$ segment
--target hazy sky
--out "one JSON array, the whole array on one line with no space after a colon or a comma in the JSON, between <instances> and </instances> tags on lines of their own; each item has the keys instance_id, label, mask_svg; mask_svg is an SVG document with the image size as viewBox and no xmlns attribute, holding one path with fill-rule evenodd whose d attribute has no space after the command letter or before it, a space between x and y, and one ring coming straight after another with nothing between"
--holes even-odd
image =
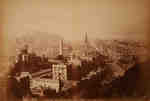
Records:
<instances>
[{"instance_id":1,"label":"hazy sky","mask_svg":"<svg viewBox=\"0 0 150 101\"><path fill-rule=\"evenodd\" d=\"M133 38L140 38L142 39L145 35L145 34L149 33L149 28L150 22L149 24L150 16L149 11L150 9L149 4L150 4L149 0L6 0L5 3L4 9L5 17L5 26L4 24L5 33L10 36L14 35L17 33L21 34L23 32L27 32L31 30L40 31L59 34L60 35L67 39L72 40L80 40L85 32L88 32L89 37L110 38L112 37L115 38L121 37L126 38L124 37Z\"/></svg>"}]
</instances>

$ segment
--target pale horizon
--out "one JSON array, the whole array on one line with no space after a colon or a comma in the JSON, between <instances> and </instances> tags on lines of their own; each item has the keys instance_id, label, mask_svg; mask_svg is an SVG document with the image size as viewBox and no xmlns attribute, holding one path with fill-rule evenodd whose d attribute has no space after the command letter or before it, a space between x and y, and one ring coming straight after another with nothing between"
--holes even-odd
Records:
<instances>
[{"instance_id":1,"label":"pale horizon","mask_svg":"<svg viewBox=\"0 0 150 101\"><path fill-rule=\"evenodd\" d=\"M17 33L21 33L32 30L51 33L55 33L63 37L67 40L82 40L84 36L84 33L87 32L89 37L92 38L98 38L107 39L116 38L145 39L149 32L149 16L150 18L149 9L149 1L145 0L128 0L124 1L116 0L118 1L108 0L110 1L104 0L65 0L61 1L57 0L44 0L46 1L38 0L30 0L30 2L25 0L17 0L9 1L11 0L7 0L5 1L4 12L4 32L7 38L15 35Z\"/></svg>"}]
</instances>

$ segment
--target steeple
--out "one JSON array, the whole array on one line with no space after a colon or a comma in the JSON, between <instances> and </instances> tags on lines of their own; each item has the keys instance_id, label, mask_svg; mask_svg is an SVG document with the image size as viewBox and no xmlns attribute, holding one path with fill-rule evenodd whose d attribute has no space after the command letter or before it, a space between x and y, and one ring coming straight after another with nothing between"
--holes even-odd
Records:
<instances>
[{"instance_id":1,"label":"steeple","mask_svg":"<svg viewBox=\"0 0 150 101\"><path fill-rule=\"evenodd\" d=\"M89 43L88 40L87 32L86 31L84 38L84 56L87 56L88 54Z\"/></svg>"}]
</instances>

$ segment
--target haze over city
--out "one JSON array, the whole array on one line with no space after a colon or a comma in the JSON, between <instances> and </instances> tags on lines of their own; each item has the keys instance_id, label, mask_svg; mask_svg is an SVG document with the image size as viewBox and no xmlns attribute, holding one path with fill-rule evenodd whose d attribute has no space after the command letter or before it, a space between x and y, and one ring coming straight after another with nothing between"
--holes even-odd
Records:
<instances>
[{"instance_id":1,"label":"haze over city","mask_svg":"<svg viewBox=\"0 0 150 101\"><path fill-rule=\"evenodd\" d=\"M108 0L91 0L93 1L87 0L62 0L64 1L56 0L45 0L44 2L41 0L30 0L30 2L25 0L17 0L9 1L11 0L7 0L5 1L4 10L4 32L6 36L6 37L11 36L13 36L19 33L20 34L24 32L32 31L36 31L47 32L51 34L57 34L63 37L67 40L79 40L83 39L83 35L86 31L87 32L89 37L94 38L100 38L104 39L117 38L144 39L146 34L148 34L149 30L149 1L145 0L127 0L123 1L117 0L118 1Z\"/></svg>"}]
</instances>

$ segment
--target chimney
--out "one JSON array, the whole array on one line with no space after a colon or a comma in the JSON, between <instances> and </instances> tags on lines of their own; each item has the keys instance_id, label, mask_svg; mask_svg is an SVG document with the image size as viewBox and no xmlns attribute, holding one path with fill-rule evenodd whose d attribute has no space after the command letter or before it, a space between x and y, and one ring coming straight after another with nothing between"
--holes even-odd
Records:
<instances>
[{"instance_id":1,"label":"chimney","mask_svg":"<svg viewBox=\"0 0 150 101\"><path fill-rule=\"evenodd\" d=\"M63 55L63 40L60 40L59 49L59 55Z\"/></svg>"},{"instance_id":2,"label":"chimney","mask_svg":"<svg viewBox=\"0 0 150 101\"><path fill-rule=\"evenodd\" d=\"M85 38L84 41L86 45L88 42L88 40L87 31L85 34Z\"/></svg>"}]
</instances>

